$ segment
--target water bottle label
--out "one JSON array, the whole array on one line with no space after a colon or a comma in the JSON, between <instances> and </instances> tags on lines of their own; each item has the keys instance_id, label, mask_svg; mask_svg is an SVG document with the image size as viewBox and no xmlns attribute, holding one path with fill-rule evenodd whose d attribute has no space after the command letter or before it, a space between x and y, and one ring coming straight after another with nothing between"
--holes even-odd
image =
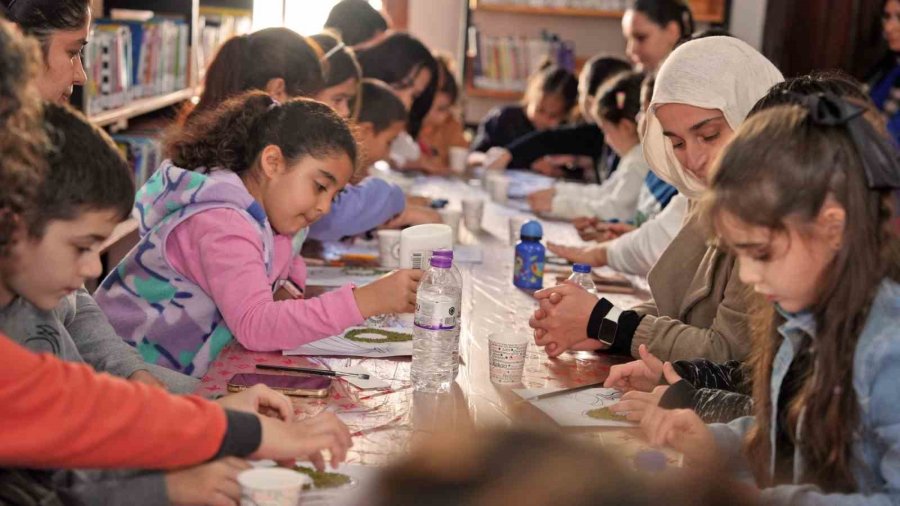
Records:
<instances>
[{"instance_id":1,"label":"water bottle label","mask_svg":"<svg viewBox=\"0 0 900 506\"><path fill-rule=\"evenodd\" d=\"M414 323L416 327L428 330L451 330L456 328L458 319L458 309L454 303L450 302L438 302L418 301L416 307L415 318Z\"/></svg>"}]
</instances>

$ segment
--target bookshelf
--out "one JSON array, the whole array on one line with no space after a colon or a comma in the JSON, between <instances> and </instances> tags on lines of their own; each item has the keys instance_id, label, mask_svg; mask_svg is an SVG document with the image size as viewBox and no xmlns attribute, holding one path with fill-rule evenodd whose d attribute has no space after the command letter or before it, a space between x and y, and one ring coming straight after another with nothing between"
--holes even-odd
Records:
<instances>
[{"instance_id":1,"label":"bookshelf","mask_svg":"<svg viewBox=\"0 0 900 506\"><path fill-rule=\"evenodd\" d=\"M93 124L108 130L131 164L137 185L141 185L162 160L160 134L171 122L177 107L197 97L201 93L202 66L207 65L218 46L233 34L249 31L254 0L93 0L92 7L96 21L90 43L97 43L93 56L86 47L86 57L92 64L87 69L89 82L72 102L82 109ZM131 217L118 225L101 248L105 274L119 262L138 241L138 222ZM135 11L150 11L130 22L111 20L114 8Z\"/></svg>"},{"instance_id":2,"label":"bookshelf","mask_svg":"<svg viewBox=\"0 0 900 506\"><path fill-rule=\"evenodd\" d=\"M467 27L477 30L479 39L534 37L545 31L560 34L561 38L574 43L576 56L576 71L580 69L585 61L595 54L602 53L624 56L625 42L621 34L621 19L624 13L624 1L609 0L604 2L598 0L597 5L609 6L613 8L584 8L587 2L539 1L493 0L486 2L482 0L467 0ZM465 96L464 118L469 123L477 123L490 109L499 104L515 102L521 99L522 93L519 89L504 89L500 86L477 86L474 73L475 61L473 57L472 38L465 37L463 73ZM726 25L729 0L689 0L696 22L704 24Z\"/></svg>"},{"instance_id":3,"label":"bookshelf","mask_svg":"<svg viewBox=\"0 0 900 506\"><path fill-rule=\"evenodd\" d=\"M623 16L624 10L612 9L614 10L570 7L546 7L526 5L490 3L483 3L473 0L473 9L485 12L496 12L512 14L547 16L608 18L619 19ZM725 20L725 13L724 2L710 0L700 1L696 0L690 3L695 12L695 21L716 24L722 24Z\"/></svg>"}]
</instances>

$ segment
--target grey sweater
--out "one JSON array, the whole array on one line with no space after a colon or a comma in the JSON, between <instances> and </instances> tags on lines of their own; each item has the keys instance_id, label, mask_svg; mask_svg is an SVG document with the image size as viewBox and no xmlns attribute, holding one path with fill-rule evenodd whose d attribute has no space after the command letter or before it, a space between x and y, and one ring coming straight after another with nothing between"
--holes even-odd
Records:
<instances>
[{"instance_id":1,"label":"grey sweater","mask_svg":"<svg viewBox=\"0 0 900 506\"><path fill-rule=\"evenodd\" d=\"M100 309L86 290L82 289L62 299L54 310L44 311L20 298L0 310L0 331L13 340L36 352L50 353L64 360L87 363L98 371L126 378L139 370L148 370L174 392L190 392L196 387L197 380L167 369L145 363L137 352L117 335ZM54 488L65 490L71 495L89 505L127 504L136 506L168 504L168 497L163 473L132 471L60 471L51 471Z\"/></svg>"}]
</instances>

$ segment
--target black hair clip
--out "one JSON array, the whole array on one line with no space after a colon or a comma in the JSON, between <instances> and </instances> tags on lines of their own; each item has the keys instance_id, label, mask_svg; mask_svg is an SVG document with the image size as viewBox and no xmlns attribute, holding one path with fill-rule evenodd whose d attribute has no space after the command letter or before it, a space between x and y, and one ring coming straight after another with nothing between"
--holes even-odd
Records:
<instances>
[{"instance_id":1,"label":"black hair clip","mask_svg":"<svg viewBox=\"0 0 900 506\"><path fill-rule=\"evenodd\" d=\"M842 127L847 129L860 156L869 187L873 189L900 189L900 162L897 149L890 140L876 132L872 126L864 117L865 108L851 103L832 93L820 93L812 95L805 95L790 93L796 102L807 109L810 122L817 126Z\"/></svg>"}]
</instances>

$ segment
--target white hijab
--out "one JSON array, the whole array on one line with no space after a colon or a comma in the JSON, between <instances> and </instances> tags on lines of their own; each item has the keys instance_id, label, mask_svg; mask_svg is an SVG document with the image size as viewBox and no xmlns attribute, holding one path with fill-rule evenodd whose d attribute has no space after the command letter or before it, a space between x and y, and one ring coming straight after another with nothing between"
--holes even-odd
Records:
<instances>
[{"instance_id":1,"label":"white hijab","mask_svg":"<svg viewBox=\"0 0 900 506\"><path fill-rule=\"evenodd\" d=\"M714 36L688 42L677 48L666 60L658 72L651 102L641 125L643 152L647 162L659 177L674 186L689 199L698 199L707 187L707 183L699 180L683 168L675 156L671 143L663 134L663 129L655 113L657 107L662 104L675 103L722 111L729 126L736 131L754 105L774 85L784 80L779 70L761 54L743 41L732 37Z\"/></svg>"}]
</instances>

